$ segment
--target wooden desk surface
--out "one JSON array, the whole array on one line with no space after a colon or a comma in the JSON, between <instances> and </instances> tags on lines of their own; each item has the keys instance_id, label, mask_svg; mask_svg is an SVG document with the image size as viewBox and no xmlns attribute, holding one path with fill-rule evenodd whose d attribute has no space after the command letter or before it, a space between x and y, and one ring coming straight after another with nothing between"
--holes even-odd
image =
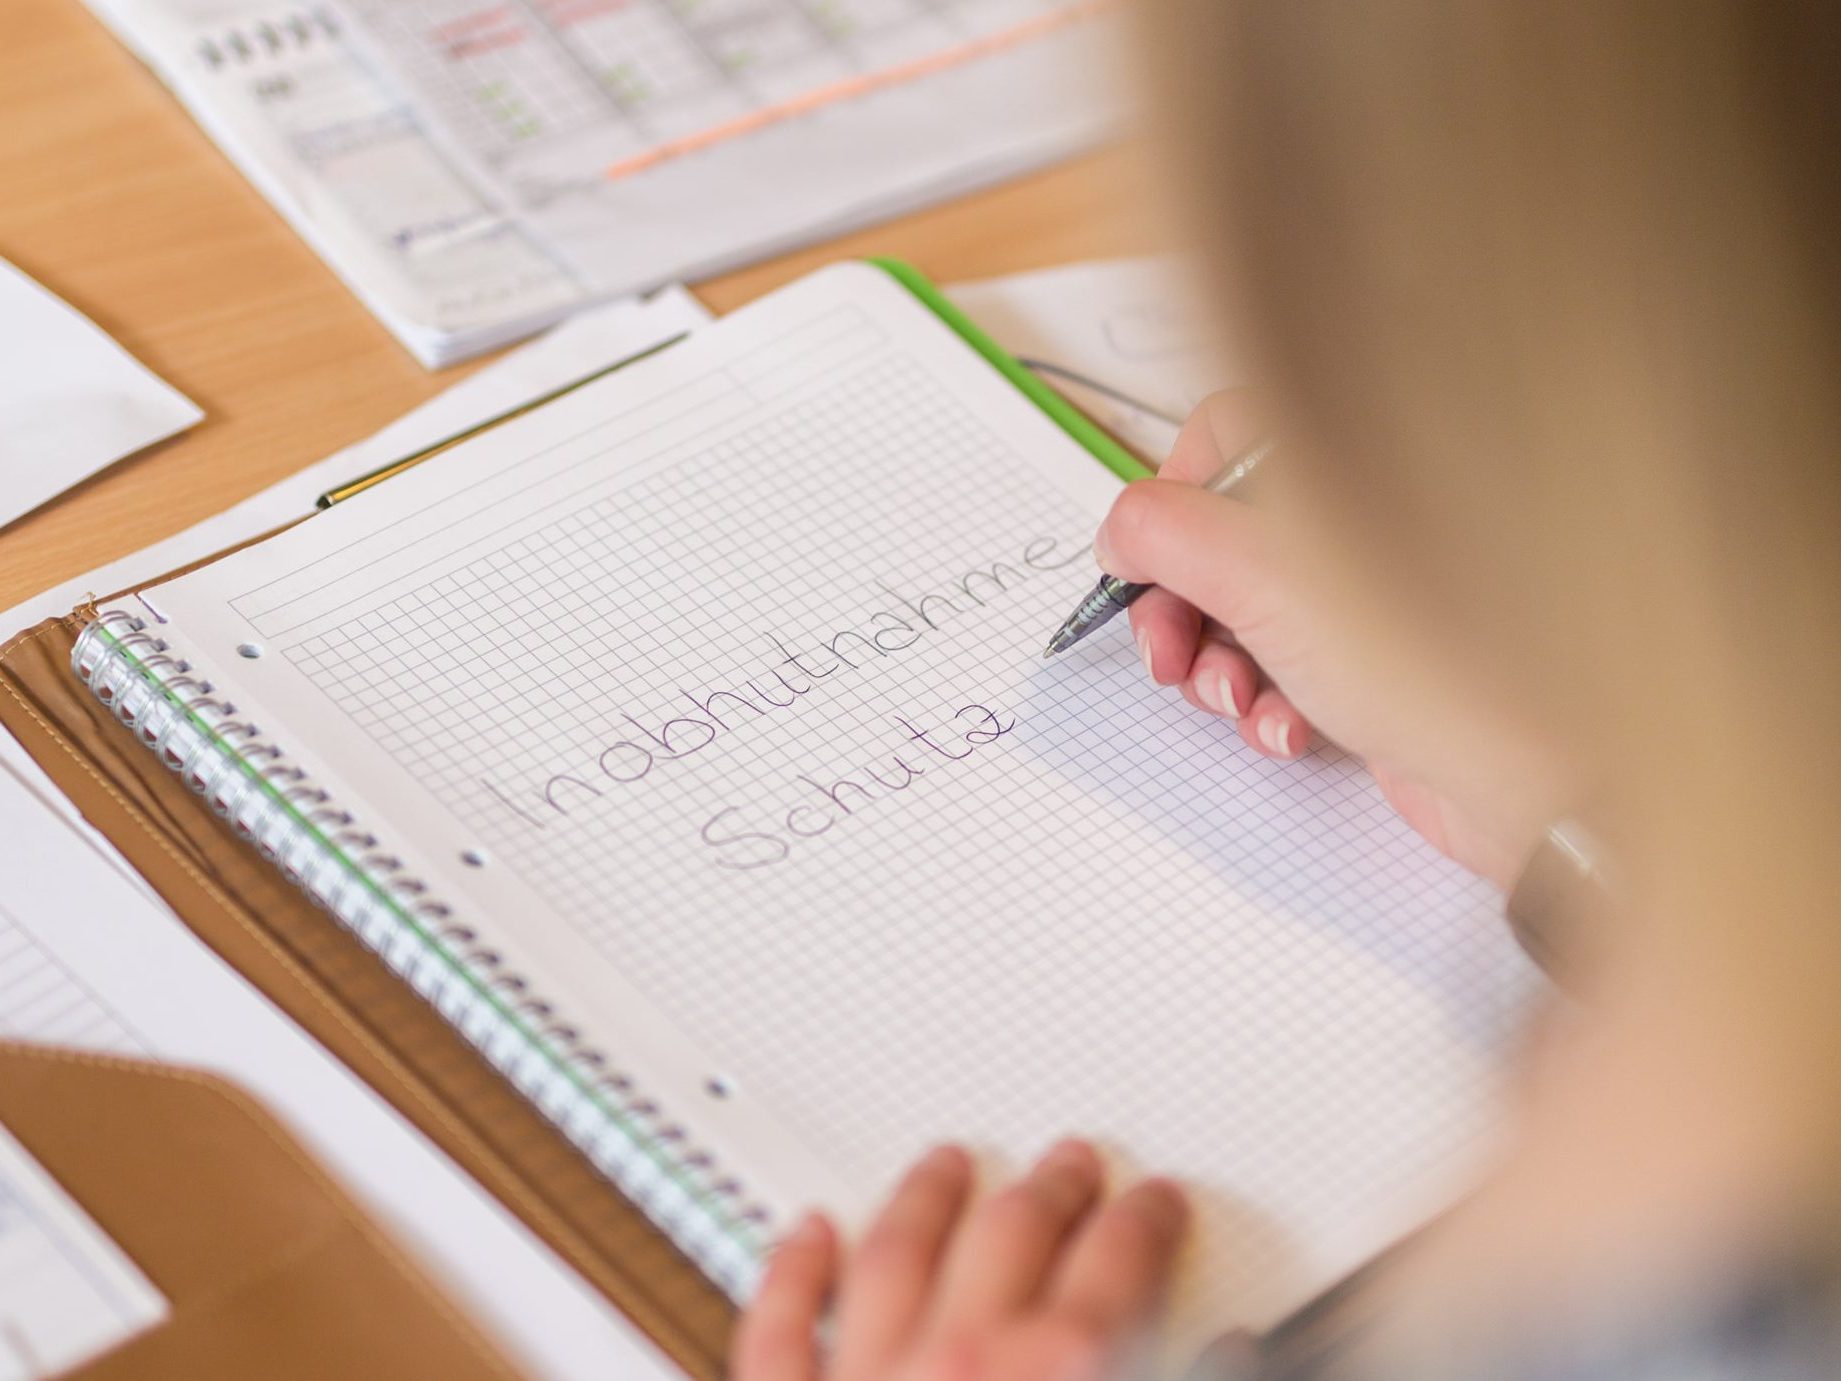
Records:
<instances>
[{"instance_id":1,"label":"wooden desk surface","mask_svg":"<svg viewBox=\"0 0 1841 1381\"><path fill-rule=\"evenodd\" d=\"M164 88L77 0L0 0L0 252L92 319L205 410L207 419L190 433L115 466L0 532L0 608L188 526L366 434L464 376L468 367L426 372L396 343L229 163ZM899 254L946 282L1146 249L1153 241L1128 155L1114 150L696 286L706 304L724 311L834 257L872 253Z\"/></svg>"}]
</instances>

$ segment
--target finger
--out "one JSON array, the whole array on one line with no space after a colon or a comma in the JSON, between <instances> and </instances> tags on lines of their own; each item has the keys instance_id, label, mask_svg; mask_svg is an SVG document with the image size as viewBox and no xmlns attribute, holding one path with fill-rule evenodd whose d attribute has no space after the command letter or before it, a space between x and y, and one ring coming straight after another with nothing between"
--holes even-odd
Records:
<instances>
[{"instance_id":1,"label":"finger","mask_svg":"<svg viewBox=\"0 0 1841 1381\"><path fill-rule=\"evenodd\" d=\"M1153 681L1163 685L1178 684L1189 676L1201 626L1201 615L1193 606L1163 590L1151 589L1132 604L1130 614L1135 639L1147 673Z\"/></svg>"},{"instance_id":2,"label":"finger","mask_svg":"<svg viewBox=\"0 0 1841 1381\"><path fill-rule=\"evenodd\" d=\"M1506 890L1511 889L1531 850L1524 832L1490 823L1474 811L1465 809L1452 796L1411 775L1401 773L1372 760L1368 766L1384 797L1407 823L1440 852Z\"/></svg>"},{"instance_id":3,"label":"finger","mask_svg":"<svg viewBox=\"0 0 1841 1381\"><path fill-rule=\"evenodd\" d=\"M1229 719L1240 719L1254 702L1260 683L1260 671L1251 656L1241 649L1204 634L1192 663L1188 679L1183 683L1183 694L1198 708Z\"/></svg>"},{"instance_id":4,"label":"finger","mask_svg":"<svg viewBox=\"0 0 1841 1381\"><path fill-rule=\"evenodd\" d=\"M758 1291L740 1321L732 1352L732 1372L737 1381L815 1381L818 1371L816 1330L836 1271L837 1247L835 1232L822 1216L810 1213L774 1251Z\"/></svg>"},{"instance_id":5,"label":"finger","mask_svg":"<svg viewBox=\"0 0 1841 1381\"><path fill-rule=\"evenodd\" d=\"M1218 472L1228 457L1236 454L1252 442L1258 433L1253 396L1247 389L1217 391L1204 400L1187 419L1167 459L1157 471L1160 478L1196 485L1204 484Z\"/></svg>"},{"instance_id":6,"label":"finger","mask_svg":"<svg viewBox=\"0 0 1841 1381\"><path fill-rule=\"evenodd\" d=\"M1168 1282L1187 1221L1187 1205L1179 1188L1168 1180L1147 1180L1118 1198L1088 1222L1065 1259L1049 1300L1049 1313L1091 1331L1114 1346L1126 1342L1153 1314Z\"/></svg>"},{"instance_id":7,"label":"finger","mask_svg":"<svg viewBox=\"0 0 1841 1381\"><path fill-rule=\"evenodd\" d=\"M960 1147L938 1147L909 1171L854 1253L845 1274L838 1317L835 1369L839 1376L883 1376L889 1360L916 1330L931 1297L943 1252L961 1216L973 1179L970 1159Z\"/></svg>"},{"instance_id":8,"label":"finger","mask_svg":"<svg viewBox=\"0 0 1841 1381\"><path fill-rule=\"evenodd\" d=\"M1368 766L1377 786L1392 808L1436 849L1448 856L1452 854L1449 814L1442 796L1414 777L1394 771L1378 763L1370 762Z\"/></svg>"},{"instance_id":9,"label":"finger","mask_svg":"<svg viewBox=\"0 0 1841 1381\"><path fill-rule=\"evenodd\" d=\"M1095 537L1095 554L1103 570L1128 581L1158 585L1235 630L1246 641L1250 630L1271 618L1273 592L1289 588L1267 533L1267 517L1242 501L1159 479L1135 482L1120 493Z\"/></svg>"},{"instance_id":10,"label":"finger","mask_svg":"<svg viewBox=\"0 0 1841 1381\"><path fill-rule=\"evenodd\" d=\"M1284 695L1274 687L1268 686L1258 692L1247 714L1241 719L1241 732L1248 744L1267 756L1280 760L1294 760L1309 750L1312 737L1311 726Z\"/></svg>"},{"instance_id":11,"label":"finger","mask_svg":"<svg viewBox=\"0 0 1841 1381\"><path fill-rule=\"evenodd\" d=\"M1114 1348L1109 1341L1078 1321L1045 1315L1031 1319L992 1338L977 1360L985 1369L971 1374L1009 1381L1103 1381L1106 1376L1119 1374L1109 1365Z\"/></svg>"},{"instance_id":12,"label":"finger","mask_svg":"<svg viewBox=\"0 0 1841 1381\"><path fill-rule=\"evenodd\" d=\"M1102 1183L1102 1164L1090 1145L1068 1140L1051 1149L1026 1176L985 1201L976 1210L951 1250L931 1328L948 1337L975 1331L1007 1318L1036 1297L1069 1235L1096 1202Z\"/></svg>"}]
</instances>

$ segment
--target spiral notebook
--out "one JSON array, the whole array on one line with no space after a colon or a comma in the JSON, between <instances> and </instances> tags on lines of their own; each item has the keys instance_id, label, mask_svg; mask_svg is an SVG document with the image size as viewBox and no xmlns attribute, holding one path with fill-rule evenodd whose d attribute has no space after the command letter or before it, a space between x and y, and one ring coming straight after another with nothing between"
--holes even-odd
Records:
<instances>
[{"instance_id":1,"label":"spiral notebook","mask_svg":"<svg viewBox=\"0 0 1841 1381\"><path fill-rule=\"evenodd\" d=\"M1145 677L1123 628L1046 664L1042 640L1093 578L1090 533L1135 463L1034 382L909 271L854 263L824 270L645 360L477 438L282 533L101 609L76 643L75 673L170 769L434 1009L712 1280L741 1300L790 1215L818 1203L859 1224L910 1156L950 1136L1011 1167L1068 1131L1097 1136L1122 1166L1176 1173L1196 1195L1199 1239L1173 1306L1175 1331L1270 1322L1449 1203L1484 1152L1501 1068L1535 985L1487 887L1433 854L1396 819L1358 763L1325 745L1293 765L1269 762Z\"/></svg>"}]
</instances>

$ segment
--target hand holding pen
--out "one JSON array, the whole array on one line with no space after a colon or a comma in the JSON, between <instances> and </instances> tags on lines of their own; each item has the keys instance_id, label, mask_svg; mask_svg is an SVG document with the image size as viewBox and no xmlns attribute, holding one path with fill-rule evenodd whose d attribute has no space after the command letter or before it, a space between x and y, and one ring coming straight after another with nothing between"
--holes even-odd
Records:
<instances>
[{"instance_id":1,"label":"hand holding pen","mask_svg":"<svg viewBox=\"0 0 1841 1381\"><path fill-rule=\"evenodd\" d=\"M1317 730L1364 758L1402 816L1431 842L1474 870L1505 884L1513 878L1549 819L1565 805L1544 798L1520 745L1478 738L1468 750L1463 797L1443 786L1414 722L1395 723L1383 710L1389 698L1375 695L1345 671L1336 631L1308 596L1290 540L1271 511L1246 500L1237 477L1233 496L1210 492L1207 481L1231 476L1246 456L1260 451L1246 442L1256 434L1245 394L1223 393L1212 397L1188 420L1158 476L1125 489L1095 537L1095 555L1102 569L1128 587L1129 612L1136 644L1148 674L1160 685L1177 687L1196 709L1237 721L1243 740L1264 756L1288 761L1307 753ZM1254 466L1264 475L1285 463L1279 455ZM1063 652L1059 659L1078 664L1080 652Z\"/></svg>"},{"instance_id":2,"label":"hand holding pen","mask_svg":"<svg viewBox=\"0 0 1841 1381\"><path fill-rule=\"evenodd\" d=\"M1277 758L1294 758L1307 750L1312 735L1309 722L1262 671L1241 627L1274 594L1272 573L1262 569L1269 545L1262 516L1241 499L1226 497L1263 464L1270 444L1255 440L1244 393L1220 393L1207 400L1186 422L1156 479L1131 485L1119 498L1095 538L1095 556L1106 575L1055 634L1046 655L1062 654L1116 615L1129 608L1134 637L1148 674L1161 685L1177 686L1196 708L1241 722L1242 733L1256 750Z\"/></svg>"},{"instance_id":3,"label":"hand holding pen","mask_svg":"<svg viewBox=\"0 0 1841 1381\"><path fill-rule=\"evenodd\" d=\"M1044 654L1045 659L1051 658L1081 642L1156 587L1151 584L1128 581L1107 573L1051 637ZM1252 474L1272 448L1269 442L1257 442L1228 461L1201 487L1209 493L1227 495Z\"/></svg>"}]
</instances>

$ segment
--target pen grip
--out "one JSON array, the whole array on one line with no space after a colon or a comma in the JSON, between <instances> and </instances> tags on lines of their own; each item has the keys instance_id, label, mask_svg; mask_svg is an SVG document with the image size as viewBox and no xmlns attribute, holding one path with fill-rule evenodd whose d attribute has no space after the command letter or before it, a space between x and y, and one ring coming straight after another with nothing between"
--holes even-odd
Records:
<instances>
[{"instance_id":1,"label":"pen grip","mask_svg":"<svg viewBox=\"0 0 1841 1381\"><path fill-rule=\"evenodd\" d=\"M1129 582L1107 574L1100 583L1100 589L1108 600L1121 608L1128 607L1154 586L1147 584Z\"/></svg>"}]
</instances>

